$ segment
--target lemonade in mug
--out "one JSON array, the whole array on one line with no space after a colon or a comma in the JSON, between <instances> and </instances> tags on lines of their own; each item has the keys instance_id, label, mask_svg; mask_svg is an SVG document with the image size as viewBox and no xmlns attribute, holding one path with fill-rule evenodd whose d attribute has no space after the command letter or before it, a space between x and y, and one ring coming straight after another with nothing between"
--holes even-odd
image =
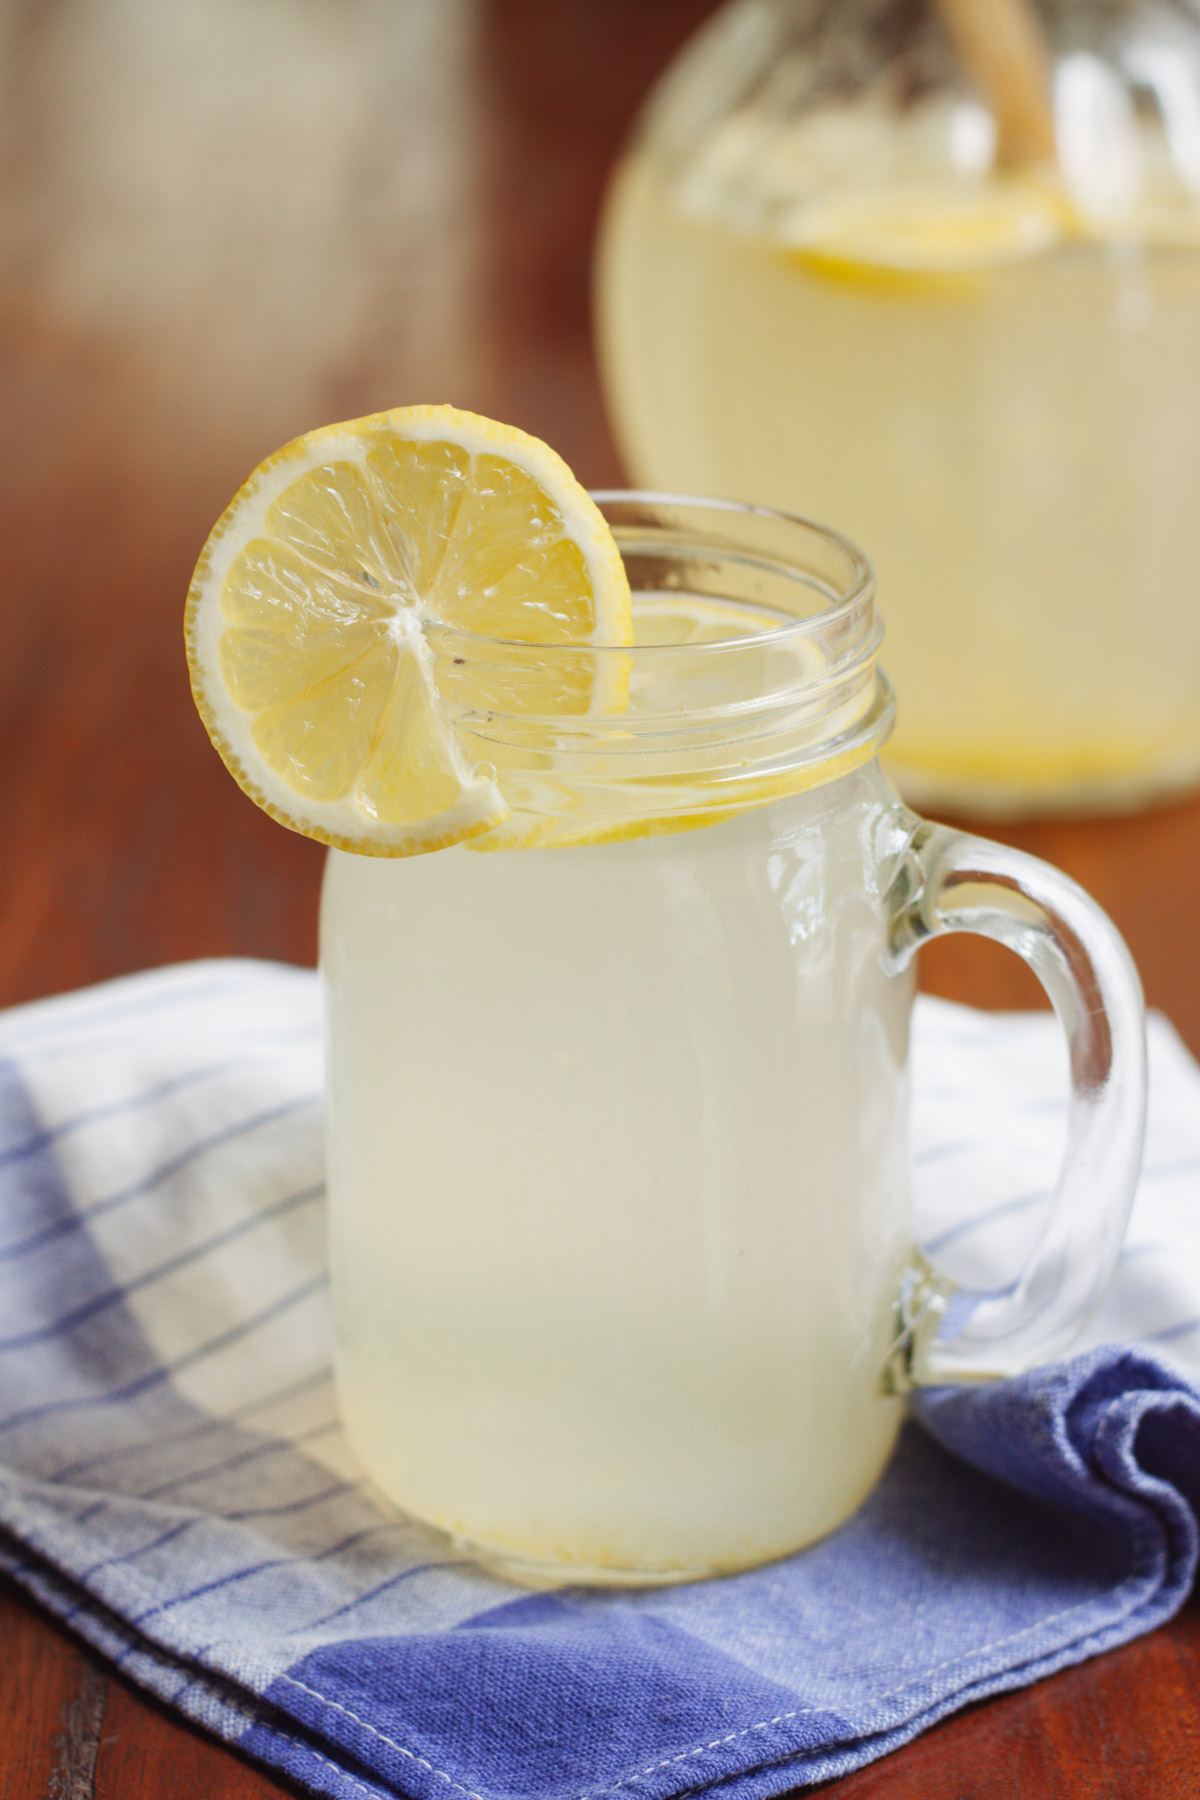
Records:
<instances>
[{"instance_id":1,"label":"lemonade in mug","mask_svg":"<svg viewBox=\"0 0 1200 1800\"><path fill-rule=\"evenodd\" d=\"M804 1545L848 1516L881 1472L912 1381L1000 1374L1057 1354L1092 1308L1116 1257L1138 1160L1143 1092L1138 984L1118 938L1087 896L1043 863L919 820L897 799L876 760L892 719L868 564L837 534L765 510L631 495L599 496L599 513L548 464L535 465L545 498L514 509L494 472L500 447L520 465L526 439L483 437L457 413L390 414L292 448L212 552L193 590L192 665L202 708L235 773L283 818L333 842L321 912L329 1051L329 1178L339 1400L351 1441L378 1492L497 1569L523 1581L673 1581L756 1564ZM906 1070L912 951L930 934L976 929L1017 947L1047 984L1070 1039L1074 1097L1067 1162L1044 1238L1015 1290L959 1299L956 1333L934 1335L950 1288L914 1249L909 1215ZM372 684L372 656L388 670L354 775L334 743L320 764L312 722L338 682L351 713ZM499 633L478 630L483 611L520 592ZM404 775L378 754L392 727L410 760ZM311 570L308 622L296 623L303 568ZM438 482L470 490L436 508Z\"/></svg>"},{"instance_id":2,"label":"lemonade in mug","mask_svg":"<svg viewBox=\"0 0 1200 1800\"><path fill-rule=\"evenodd\" d=\"M1003 814L1128 803L1200 780L1200 546L1193 520L1200 483L1200 20L1181 9L1075 0L1040 0L1033 15L1045 32L1053 159L1004 168L986 100L959 64L934 0L905 6L870 0L734 0L688 49L651 104L612 186L598 265L599 340L616 427L639 484L742 497L836 521L869 547L885 593L889 669L903 702L888 758L909 798ZM980 13L1007 11L1013 0L978 0Z\"/></svg>"}]
</instances>

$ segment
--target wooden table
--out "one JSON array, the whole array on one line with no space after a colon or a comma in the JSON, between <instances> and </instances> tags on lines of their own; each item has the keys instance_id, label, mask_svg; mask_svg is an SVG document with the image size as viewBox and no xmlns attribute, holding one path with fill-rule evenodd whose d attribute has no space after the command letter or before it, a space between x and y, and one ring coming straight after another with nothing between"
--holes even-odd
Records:
<instances>
[{"instance_id":1,"label":"wooden table","mask_svg":"<svg viewBox=\"0 0 1200 1800\"><path fill-rule=\"evenodd\" d=\"M276 444L317 423L415 399L449 400L515 422L547 439L594 485L620 480L590 357L589 246L605 173L648 85L703 15L710 0L300 0L69 0L0 6L0 415L6 470L1 499L4 593L0 622L0 764L8 778L0 944L0 1004L10 1004L174 959L241 954L313 960L320 849L278 828L241 797L213 754L190 704L179 639L182 596L204 534L243 475ZM967 1711L876 1766L831 1786L840 1798L1186 1795L1200 1791L1200 1613L1192 1609L1149 1638L1026 1691ZM253 1796L289 1791L148 1702L10 1589L0 1589L0 1794L3 1800ZM999 834L1060 864L1095 893L1128 936L1149 993L1200 1052L1200 969L1193 898L1200 886L1200 800L1127 819L1033 826ZM925 953L927 986L983 1005L1023 1005L1037 999L1016 961L981 943L958 939Z\"/></svg>"}]
</instances>

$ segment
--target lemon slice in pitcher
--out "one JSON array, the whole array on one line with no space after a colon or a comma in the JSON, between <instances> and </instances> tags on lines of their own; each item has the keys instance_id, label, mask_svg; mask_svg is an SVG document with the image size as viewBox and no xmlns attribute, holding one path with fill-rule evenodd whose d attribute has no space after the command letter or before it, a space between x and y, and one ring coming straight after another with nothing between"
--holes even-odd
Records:
<instances>
[{"instance_id":1,"label":"lemon slice in pitcher","mask_svg":"<svg viewBox=\"0 0 1200 1800\"><path fill-rule=\"evenodd\" d=\"M195 701L215 746L245 792L281 823L328 844L368 854L400 856L464 841L502 822L509 810L492 768L469 761L439 692L428 626L451 626L489 638L553 645L627 644L631 637L631 600L622 560L599 510L554 451L525 433L449 407L420 405L314 431L283 448L254 471L213 530L193 577L186 614L187 653ZM588 703L574 692L560 698L570 711Z\"/></svg>"},{"instance_id":2,"label":"lemon slice in pitcher","mask_svg":"<svg viewBox=\"0 0 1200 1800\"><path fill-rule=\"evenodd\" d=\"M858 284L913 289L939 283L952 288L986 272L1044 254L1069 234L1074 219L1063 193L1051 182L1013 178L1002 181L948 187L910 187L836 196L807 204L785 238L787 259L829 279Z\"/></svg>"}]
</instances>

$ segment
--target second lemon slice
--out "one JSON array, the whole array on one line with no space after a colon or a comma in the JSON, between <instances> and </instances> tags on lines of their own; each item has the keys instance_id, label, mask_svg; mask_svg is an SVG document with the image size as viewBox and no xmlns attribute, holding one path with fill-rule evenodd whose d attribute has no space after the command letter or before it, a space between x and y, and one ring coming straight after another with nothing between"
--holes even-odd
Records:
<instances>
[{"instance_id":1,"label":"second lemon slice","mask_svg":"<svg viewBox=\"0 0 1200 1800\"><path fill-rule=\"evenodd\" d=\"M434 849L487 831L509 810L492 769L471 763L440 700L427 628L442 624L484 637L548 645L625 645L631 638L631 602L622 560L599 511L558 456L524 433L448 407L412 407L318 430L285 447L256 470L211 533L193 579L185 622L193 691L208 731L235 778L264 809L291 828L344 849L393 856ZM575 691L542 700L578 712L590 698Z\"/></svg>"},{"instance_id":2,"label":"second lemon slice","mask_svg":"<svg viewBox=\"0 0 1200 1800\"><path fill-rule=\"evenodd\" d=\"M932 282L961 283L993 269L1041 255L1061 241L1071 226L1071 214L1061 191L1047 182L1016 178L988 183L889 189L848 194L809 204L786 239L789 258L830 279L912 288Z\"/></svg>"}]
</instances>

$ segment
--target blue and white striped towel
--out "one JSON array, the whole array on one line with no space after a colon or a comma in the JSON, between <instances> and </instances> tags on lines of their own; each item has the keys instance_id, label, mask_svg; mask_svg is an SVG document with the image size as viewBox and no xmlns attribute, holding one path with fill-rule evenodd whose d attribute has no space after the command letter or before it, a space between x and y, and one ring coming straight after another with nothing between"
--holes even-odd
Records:
<instances>
[{"instance_id":1,"label":"blue and white striped towel","mask_svg":"<svg viewBox=\"0 0 1200 1800\"><path fill-rule=\"evenodd\" d=\"M461 1560L415 1527L381 1516L361 1487L334 1418L321 1209L319 998L311 972L222 961L144 975L0 1016L0 1562L33 1594L154 1694L319 1794L489 1800L691 1795L721 1783L740 1796L772 1795L846 1771L900 1743L970 1699L1017 1685L1149 1629L1179 1606L1195 1571L1200 1493L1200 1404L1188 1377L1200 1356L1200 1076L1163 1020L1151 1022L1152 1103L1146 1172L1119 1277L1088 1342L1122 1344L1018 1381L926 1397L877 1493L844 1529L806 1554L745 1576L660 1592L523 1594ZM969 1275L1018 1257L1058 1151L1063 1075L1055 1025L1043 1016L992 1018L923 1000L916 1017L916 1151L926 1238ZM985 1201L981 1226L963 1219L966 1194Z\"/></svg>"}]
</instances>

